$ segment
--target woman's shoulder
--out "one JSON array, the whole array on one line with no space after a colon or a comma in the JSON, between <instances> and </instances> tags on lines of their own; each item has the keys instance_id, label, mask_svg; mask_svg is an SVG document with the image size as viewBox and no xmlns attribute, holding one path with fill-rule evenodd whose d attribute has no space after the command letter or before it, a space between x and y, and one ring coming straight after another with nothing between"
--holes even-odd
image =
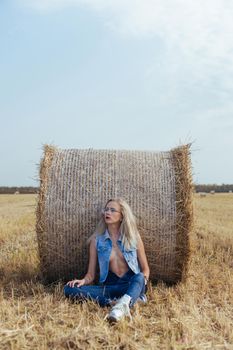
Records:
<instances>
[{"instance_id":1,"label":"woman's shoulder","mask_svg":"<svg viewBox=\"0 0 233 350\"><path fill-rule=\"evenodd\" d=\"M100 242L101 242L105 241L106 237L106 232L102 232L104 233L97 234L95 235L95 239L97 243Z\"/></svg>"}]
</instances>

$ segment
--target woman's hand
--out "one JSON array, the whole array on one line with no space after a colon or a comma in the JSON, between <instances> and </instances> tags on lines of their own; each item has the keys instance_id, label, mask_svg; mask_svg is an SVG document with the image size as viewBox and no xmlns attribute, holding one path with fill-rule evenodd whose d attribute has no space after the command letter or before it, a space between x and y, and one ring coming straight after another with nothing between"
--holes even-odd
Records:
<instances>
[{"instance_id":1,"label":"woman's hand","mask_svg":"<svg viewBox=\"0 0 233 350\"><path fill-rule=\"evenodd\" d=\"M76 284L77 287L80 287L84 285L85 285L85 278L81 279L75 279L68 282L67 282L66 286L67 285L73 288Z\"/></svg>"},{"instance_id":2,"label":"woman's hand","mask_svg":"<svg viewBox=\"0 0 233 350\"><path fill-rule=\"evenodd\" d=\"M149 278L145 275L144 274L145 285L149 284L148 283Z\"/></svg>"}]
</instances>

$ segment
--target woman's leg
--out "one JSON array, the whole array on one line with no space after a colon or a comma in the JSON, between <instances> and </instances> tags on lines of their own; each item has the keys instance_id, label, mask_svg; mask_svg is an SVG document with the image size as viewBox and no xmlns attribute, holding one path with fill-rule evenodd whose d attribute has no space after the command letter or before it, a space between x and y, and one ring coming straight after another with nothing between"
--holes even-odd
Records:
<instances>
[{"instance_id":1,"label":"woman's leg","mask_svg":"<svg viewBox=\"0 0 233 350\"><path fill-rule=\"evenodd\" d=\"M108 313L108 318L109 322L116 322L120 320L125 316L130 316L128 317L132 318L131 316L129 307L132 307L135 303L141 294L144 293L145 289L145 282L144 275L141 273L135 274L130 276L127 272L119 282L118 286L121 286L121 290L122 296L112 308L109 314ZM127 281L125 284L125 280Z\"/></svg>"},{"instance_id":2,"label":"woman's leg","mask_svg":"<svg viewBox=\"0 0 233 350\"><path fill-rule=\"evenodd\" d=\"M108 281L111 284L101 285L94 285L78 287L71 287L65 284L64 290L65 296L74 300L80 300L87 299L92 300L98 303L102 307L111 305L111 301L115 299L120 298L125 295L129 296L130 304L130 308L134 305L137 300L139 296L145 292L145 282L144 277L142 273L135 274L131 271L129 271L121 278L115 278L115 279L111 277Z\"/></svg>"},{"instance_id":3,"label":"woman's leg","mask_svg":"<svg viewBox=\"0 0 233 350\"><path fill-rule=\"evenodd\" d=\"M105 286L93 285L77 287L71 287L65 284L64 291L65 296L73 300L86 300L84 299L92 300L96 302L101 306L103 307L109 305L111 301L108 296L105 296Z\"/></svg>"},{"instance_id":4,"label":"woman's leg","mask_svg":"<svg viewBox=\"0 0 233 350\"><path fill-rule=\"evenodd\" d=\"M105 294L105 296L111 299L118 298L119 298L126 294L130 297L131 301L130 302L130 306L132 307L140 296L141 295L145 293L145 279L143 274L141 273L135 274L131 271L128 271L127 273L116 281L113 281L116 283L112 284L106 285Z\"/></svg>"},{"instance_id":5,"label":"woman's leg","mask_svg":"<svg viewBox=\"0 0 233 350\"><path fill-rule=\"evenodd\" d=\"M73 300L77 300L88 299L93 300L97 302L102 306L106 306L111 304L111 301L122 296L128 287L128 283L129 277L133 274L132 270L130 274L125 274L123 279L119 277L110 271L109 272L106 282L108 284L102 285L92 285L77 287L71 287L65 284L64 291L65 296ZM122 281L119 285L118 281Z\"/></svg>"},{"instance_id":6,"label":"woman's leg","mask_svg":"<svg viewBox=\"0 0 233 350\"><path fill-rule=\"evenodd\" d=\"M139 272L141 273L135 274L131 277L129 281L129 285L125 293L131 297L130 306L131 307L135 304L140 295L145 293L145 279L143 273Z\"/></svg>"}]
</instances>

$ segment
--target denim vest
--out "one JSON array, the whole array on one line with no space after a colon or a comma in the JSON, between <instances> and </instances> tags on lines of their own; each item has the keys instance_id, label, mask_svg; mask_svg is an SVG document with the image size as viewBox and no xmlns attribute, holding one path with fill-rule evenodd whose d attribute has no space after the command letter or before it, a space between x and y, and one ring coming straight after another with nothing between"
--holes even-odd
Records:
<instances>
[{"instance_id":1,"label":"denim vest","mask_svg":"<svg viewBox=\"0 0 233 350\"><path fill-rule=\"evenodd\" d=\"M109 262L112 249L112 243L108 230L107 230L101 235L97 235L96 238L96 247L98 256L99 268L100 272L99 283L104 283L107 277L109 270ZM129 268L135 273L139 273L140 271L139 265L137 257L137 250L136 248L132 248L128 250L123 246L122 242L121 237L117 240L117 244L125 259L127 263Z\"/></svg>"}]
</instances>

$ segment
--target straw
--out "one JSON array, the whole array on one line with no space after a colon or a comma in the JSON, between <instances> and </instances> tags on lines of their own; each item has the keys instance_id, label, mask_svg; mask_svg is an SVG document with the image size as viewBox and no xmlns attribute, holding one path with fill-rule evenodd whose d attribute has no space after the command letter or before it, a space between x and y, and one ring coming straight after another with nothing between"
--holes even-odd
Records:
<instances>
[{"instance_id":1,"label":"straw","mask_svg":"<svg viewBox=\"0 0 233 350\"><path fill-rule=\"evenodd\" d=\"M129 203L137 219L138 227L144 243L151 271L151 281L161 280L169 282L176 282L184 280L187 272L190 252L190 237L193 217L192 208L192 184L190 158L190 145L184 145L167 152L115 150L71 149L64 150L46 145L44 149L44 156L41 162L40 178L41 182L37 214L37 233L42 273L45 281L51 282L61 279L68 280L75 277L81 277L86 271L88 264L88 251L87 240L93 232L99 219L101 209L108 199L114 197L122 197Z\"/></svg>"}]
</instances>

